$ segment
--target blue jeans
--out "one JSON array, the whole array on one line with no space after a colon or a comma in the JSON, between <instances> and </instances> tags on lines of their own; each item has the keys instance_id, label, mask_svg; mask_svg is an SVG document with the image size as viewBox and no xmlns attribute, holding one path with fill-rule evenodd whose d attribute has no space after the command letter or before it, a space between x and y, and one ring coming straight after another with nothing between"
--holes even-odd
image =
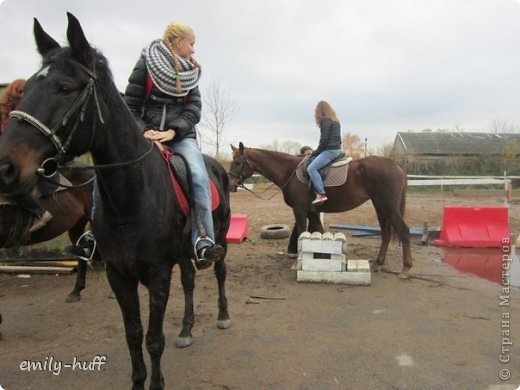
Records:
<instances>
[{"instance_id":1,"label":"blue jeans","mask_svg":"<svg viewBox=\"0 0 520 390\"><path fill-rule=\"evenodd\" d=\"M172 142L168 144L169 149L176 153L181 154L186 159L191 173L193 204L191 209L192 241L195 250L197 251L204 247L209 246L215 242L214 229L212 216L210 188L208 175L200 149L195 139L189 138L185 138L178 141ZM201 234L197 217L200 221L205 232L205 237Z\"/></svg>"},{"instance_id":2,"label":"blue jeans","mask_svg":"<svg viewBox=\"0 0 520 390\"><path fill-rule=\"evenodd\" d=\"M343 152L340 150L325 150L315 157L313 161L308 165L307 170L308 174L316 192L319 194L325 194L325 191L322 178L321 177L319 171L333 160L339 156Z\"/></svg>"}]
</instances>

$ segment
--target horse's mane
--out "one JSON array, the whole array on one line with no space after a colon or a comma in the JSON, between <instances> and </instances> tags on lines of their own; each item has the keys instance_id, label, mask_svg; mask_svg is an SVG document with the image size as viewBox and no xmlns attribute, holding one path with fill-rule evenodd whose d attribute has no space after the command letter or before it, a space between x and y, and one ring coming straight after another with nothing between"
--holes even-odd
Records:
<instances>
[{"instance_id":1,"label":"horse's mane","mask_svg":"<svg viewBox=\"0 0 520 390\"><path fill-rule=\"evenodd\" d=\"M25 81L24 79L16 79L9 84L6 89L4 93L0 99L0 116L1 120L0 125L0 130L4 131L3 130L7 125L9 121L9 113L15 109L19 102L22 97Z\"/></svg>"},{"instance_id":2,"label":"horse's mane","mask_svg":"<svg viewBox=\"0 0 520 390\"><path fill-rule=\"evenodd\" d=\"M283 159L287 159L287 158L300 161L301 159L302 161L302 156L298 156L294 155L284 152L277 151L264 149L256 148L246 148L253 151L266 152L272 156L274 158L279 159L279 158Z\"/></svg>"},{"instance_id":3,"label":"horse's mane","mask_svg":"<svg viewBox=\"0 0 520 390\"><path fill-rule=\"evenodd\" d=\"M100 50L93 47L91 48L94 59L94 72L98 81L98 84L107 85L112 84L117 92L109 65L108 59L104 56ZM69 61L77 62L70 47L64 47L62 50L54 51L44 58L42 62L54 62L64 67ZM116 94L108 94L109 88L104 88L98 92L102 93L105 101L109 102L120 97L119 92Z\"/></svg>"}]
</instances>

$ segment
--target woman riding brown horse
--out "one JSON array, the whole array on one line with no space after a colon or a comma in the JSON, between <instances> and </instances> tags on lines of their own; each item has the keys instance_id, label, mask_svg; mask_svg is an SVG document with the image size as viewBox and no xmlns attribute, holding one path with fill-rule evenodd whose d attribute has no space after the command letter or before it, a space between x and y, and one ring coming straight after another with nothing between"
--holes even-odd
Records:
<instances>
[{"instance_id":1,"label":"woman riding brown horse","mask_svg":"<svg viewBox=\"0 0 520 390\"><path fill-rule=\"evenodd\" d=\"M386 254L393 230L400 239L403 249L403 267L399 277L408 278L412 263L409 235L409 229L404 220L407 184L406 174L396 162L387 158L372 156L351 162L348 166L347 180L344 184L327 188L328 201L318 206L310 205L314 196L307 183L300 181L295 173L298 166L302 161L301 157L273 151L245 147L241 142L238 149L232 145L233 159L229 172L231 189L233 191L255 172L259 173L282 189L285 203L293 209L295 224L288 244L288 255L295 255L297 251L297 240L301 233L305 231L307 219L309 220L309 230L324 232L319 217L319 212L332 213L347 211L357 207L369 200L373 203L381 229L382 243L373 270L378 271L384 263Z\"/></svg>"}]
</instances>

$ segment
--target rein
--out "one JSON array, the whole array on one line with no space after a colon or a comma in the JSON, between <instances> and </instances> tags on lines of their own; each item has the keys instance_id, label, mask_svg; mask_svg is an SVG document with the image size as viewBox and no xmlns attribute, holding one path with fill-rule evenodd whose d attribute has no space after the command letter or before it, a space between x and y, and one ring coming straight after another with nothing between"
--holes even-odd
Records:
<instances>
[{"instance_id":1,"label":"rein","mask_svg":"<svg viewBox=\"0 0 520 390\"><path fill-rule=\"evenodd\" d=\"M153 150L154 142L150 142L150 148L135 160L117 163L108 164L77 166L72 166L58 165L55 159L51 158L44 161L41 166L37 169L36 173L40 175L43 180L62 188L72 188L81 187L87 185L96 179L96 175L82 183L72 186L56 182L51 178L58 172L78 170L95 170L110 169L129 166L137 163L145 158ZM47 164L50 167L46 167Z\"/></svg>"},{"instance_id":2,"label":"rein","mask_svg":"<svg viewBox=\"0 0 520 390\"><path fill-rule=\"evenodd\" d=\"M107 164L99 164L80 166L64 166L62 165L57 167L57 171L64 172L62 171L83 170L99 170L126 167L137 163L144 159L147 155L151 153L154 147L154 141L150 141L150 147L144 153L137 158L133 160L122 162ZM38 169L44 169L43 165Z\"/></svg>"}]
</instances>

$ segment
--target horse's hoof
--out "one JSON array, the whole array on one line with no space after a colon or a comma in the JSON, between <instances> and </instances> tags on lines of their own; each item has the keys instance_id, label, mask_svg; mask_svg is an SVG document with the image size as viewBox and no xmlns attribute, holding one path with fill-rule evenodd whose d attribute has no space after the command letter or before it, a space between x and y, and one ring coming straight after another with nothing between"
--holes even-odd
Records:
<instances>
[{"instance_id":1,"label":"horse's hoof","mask_svg":"<svg viewBox=\"0 0 520 390\"><path fill-rule=\"evenodd\" d=\"M227 329L231 327L232 325L232 321L231 319L228 319L224 320L218 320L217 323L217 328L220 329Z\"/></svg>"},{"instance_id":2,"label":"horse's hoof","mask_svg":"<svg viewBox=\"0 0 520 390\"><path fill-rule=\"evenodd\" d=\"M77 302L81 300L81 296L80 294L70 293L64 301L68 303Z\"/></svg>"},{"instance_id":3,"label":"horse's hoof","mask_svg":"<svg viewBox=\"0 0 520 390\"><path fill-rule=\"evenodd\" d=\"M408 271L403 271L398 274L398 278L401 279L405 280L410 278L410 275Z\"/></svg>"},{"instance_id":4,"label":"horse's hoof","mask_svg":"<svg viewBox=\"0 0 520 390\"><path fill-rule=\"evenodd\" d=\"M108 296L109 299L116 299L116 296L114 292L112 290L111 292Z\"/></svg>"},{"instance_id":5,"label":"horse's hoof","mask_svg":"<svg viewBox=\"0 0 520 390\"><path fill-rule=\"evenodd\" d=\"M193 342L193 338L191 336L189 337L180 337L180 336L176 338L175 342L175 346L178 348L185 348L191 346Z\"/></svg>"},{"instance_id":6,"label":"horse's hoof","mask_svg":"<svg viewBox=\"0 0 520 390\"><path fill-rule=\"evenodd\" d=\"M378 264L374 263L373 263L371 267L372 268L372 272L377 273L381 271L382 266Z\"/></svg>"},{"instance_id":7,"label":"horse's hoof","mask_svg":"<svg viewBox=\"0 0 520 390\"><path fill-rule=\"evenodd\" d=\"M287 253L287 257L291 259L296 258L297 258L298 254L297 256L297 253Z\"/></svg>"}]
</instances>

